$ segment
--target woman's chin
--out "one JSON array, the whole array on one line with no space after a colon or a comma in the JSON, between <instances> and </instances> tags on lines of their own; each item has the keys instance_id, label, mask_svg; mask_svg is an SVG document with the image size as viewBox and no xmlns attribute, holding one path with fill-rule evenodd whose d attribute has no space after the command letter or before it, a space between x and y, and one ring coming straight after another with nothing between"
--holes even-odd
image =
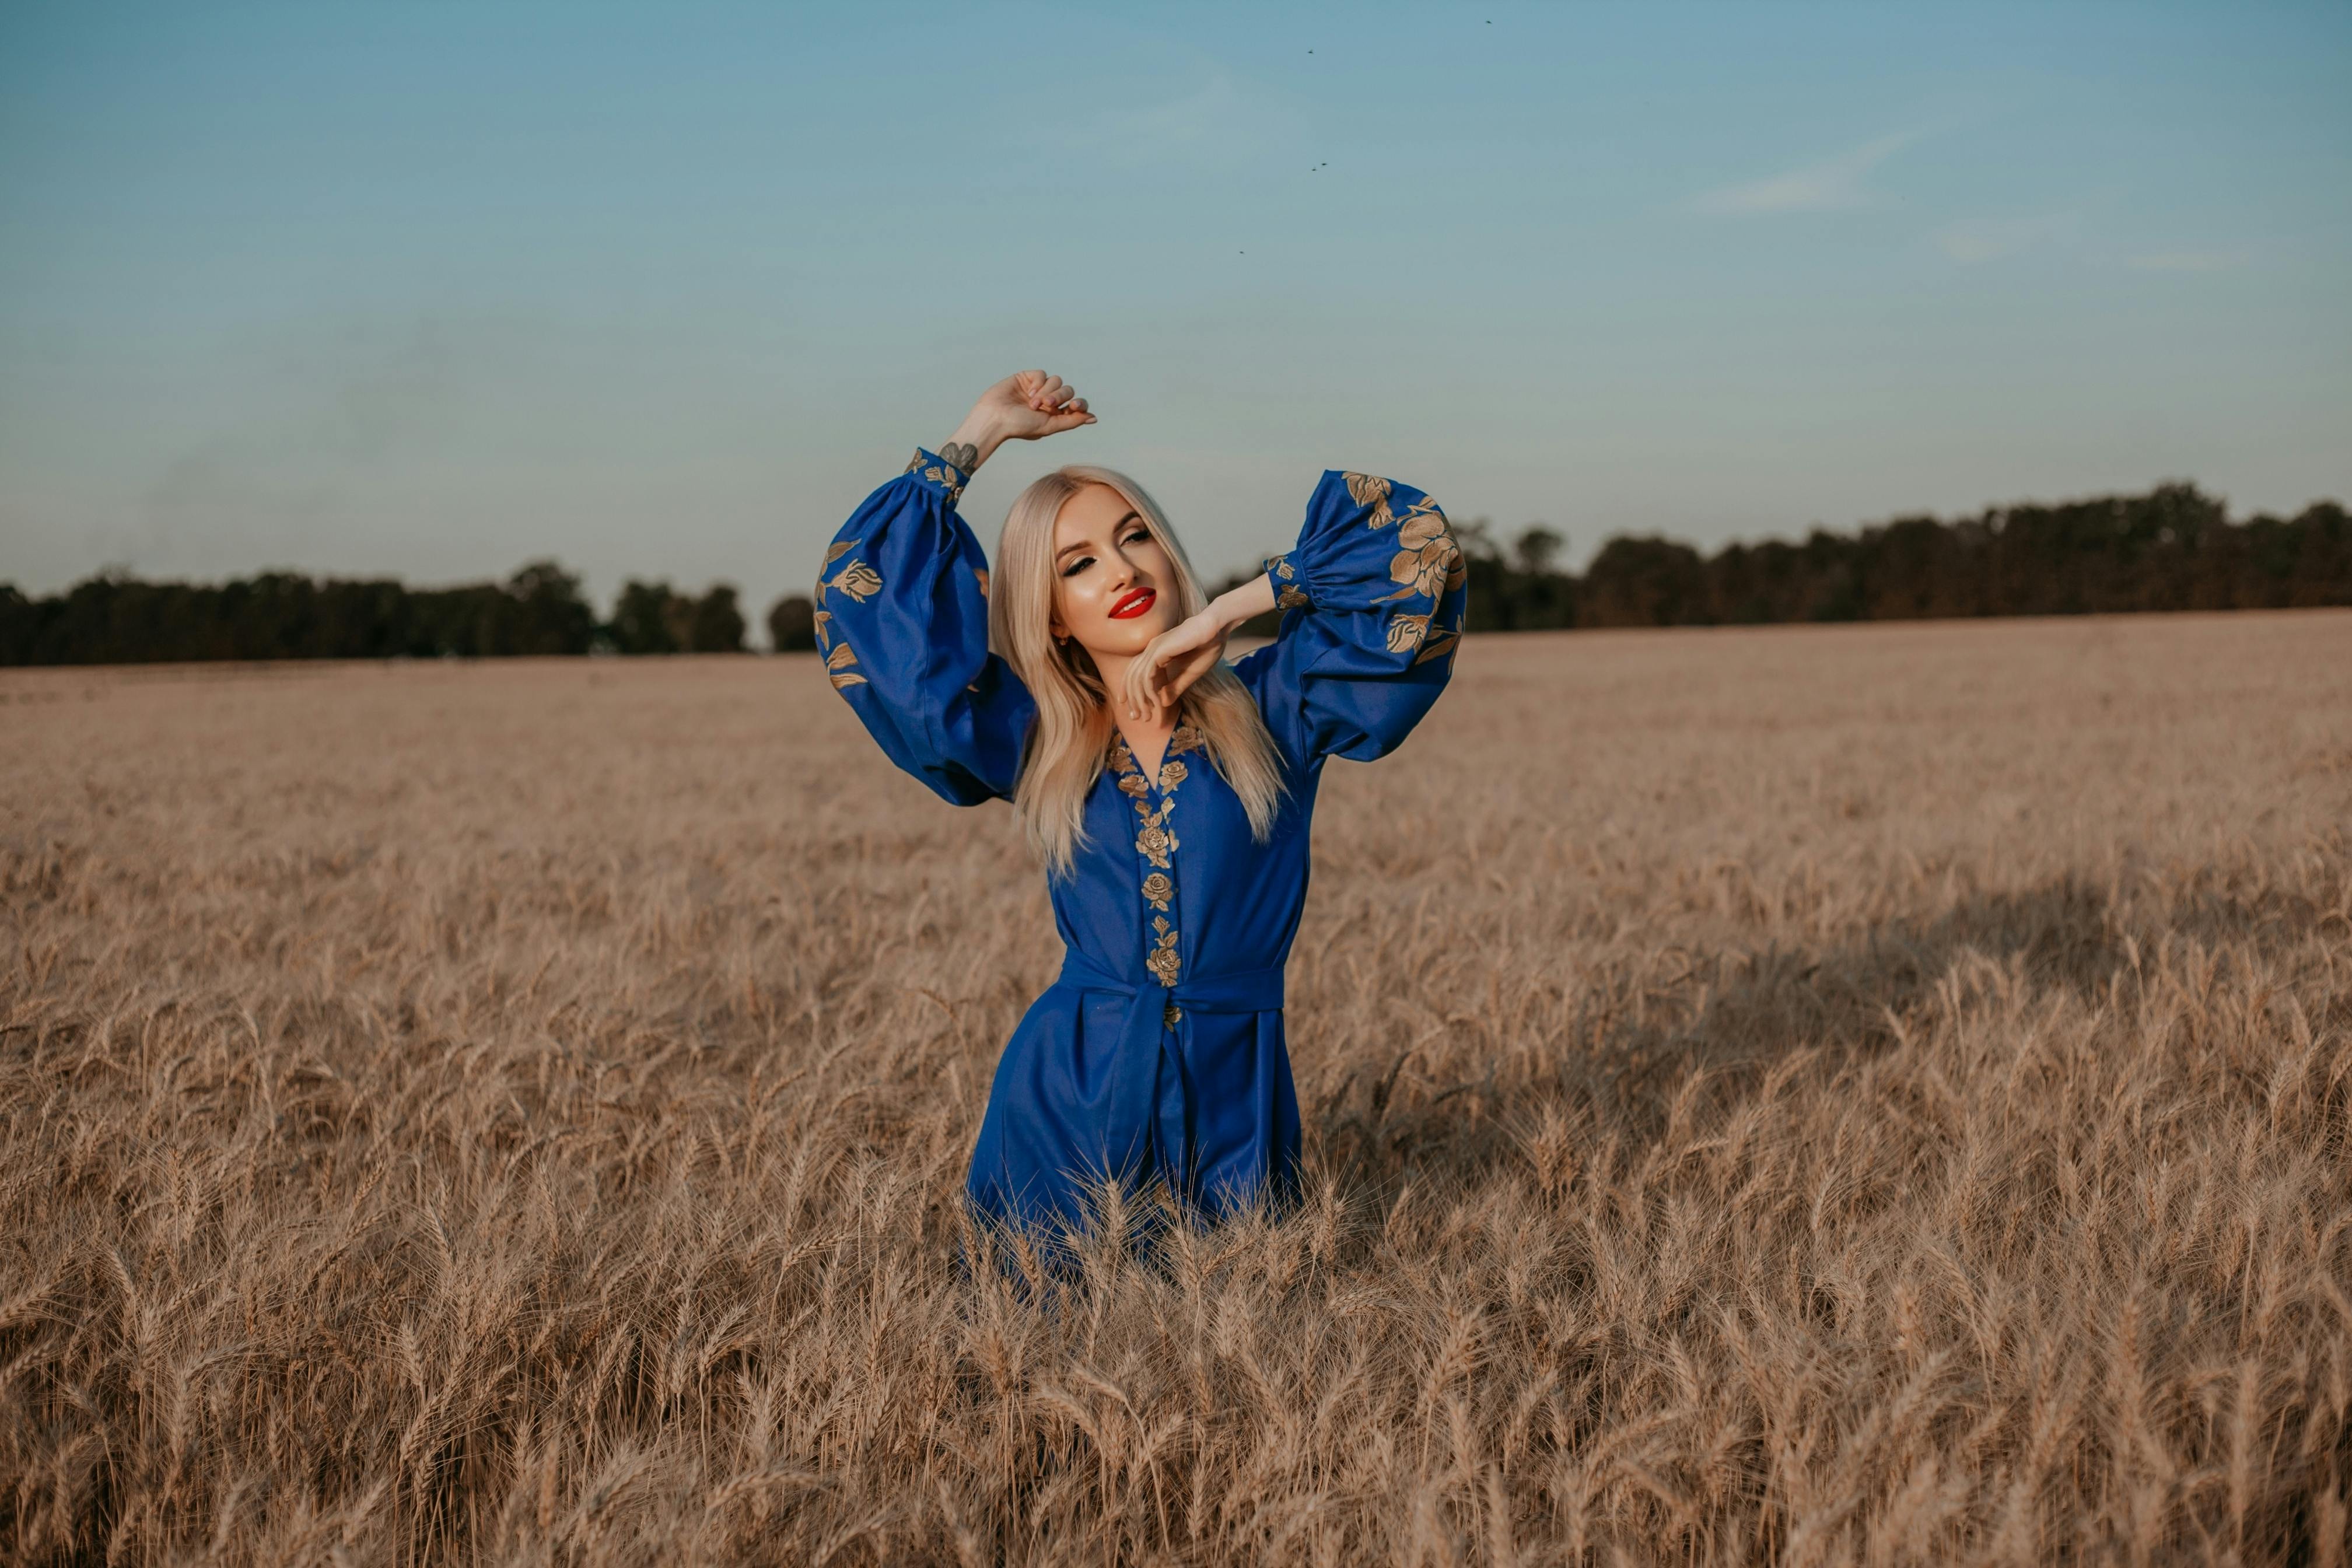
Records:
<instances>
[{"instance_id":1,"label":"woman's chin","mask_svg":"<svg viewBox=\"0 0 2352 1568\"><path fill-rule=\"evenodd\" d=\"M1107 618L1102 626L1099 651L1120 657L1131 657L1140 654L1156 637L1171 628L1175 622L1162 611L1160 603L1155 603L1151 607L1136 616L1121 618Z\"/></svg>"}]
</instances>

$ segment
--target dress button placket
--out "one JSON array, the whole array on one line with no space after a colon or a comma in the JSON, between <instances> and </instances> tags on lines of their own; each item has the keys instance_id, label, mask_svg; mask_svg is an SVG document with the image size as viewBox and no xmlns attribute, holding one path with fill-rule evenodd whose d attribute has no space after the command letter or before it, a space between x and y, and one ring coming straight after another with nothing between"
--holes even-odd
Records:
<instances>
[{"instance_id":1,"label":"dress button placket","mask_svg":"<svg viewBox=\"0 0 2352 1568\"><path fill-rule=\"evenodd\" d=\"M1176 900L1173 855L1180 846L1172 826L1173 794L1190 772L1180 755L1201 746L1200 735L1190 725L1180 724L1171 734L1156 784L1143 774L1123 736L1113 741L1112 758L1118 771L1118 788L1129 797L1139 819L1136 852L1148 868L1139 889L1149 911L1149 934L1145 965L1165 988L1173 989L1181 977L1180 933L1171 920ZM1163 1024L1171 1030L1181 1020L1181 1011L1171 1001L1163 1007Z\"/></svg>"}]
</instances>

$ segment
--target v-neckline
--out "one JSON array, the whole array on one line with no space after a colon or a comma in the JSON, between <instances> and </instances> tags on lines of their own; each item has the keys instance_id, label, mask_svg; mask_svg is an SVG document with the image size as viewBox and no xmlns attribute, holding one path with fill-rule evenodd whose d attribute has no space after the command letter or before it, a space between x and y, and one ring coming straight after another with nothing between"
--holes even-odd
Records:
<instances>
[{"instance_id":1,"label":"v-neckline","mask_svg":"<svg viewBox=\"0 0 2352 1568\"><path fill-rule=\"evenodd\" d=\"M1155 766L1147 773L1124 731L1114 722L1107 765L1113 773L1133 773L1152 795L1163 794L1162 779L1171 760L1189 751L1199 749L1201 742L1196 730L1188 720L1180 719L1171 729Z\"/></svg>"},{"instance_id":2,"label":"v-neckline","mask_svg":"<svg viewBox=\"0 0 2352 1568\"><path fill-rule=\"evenodd\" d=\"M1171 753L1176 733L1183 725L1181 720L1171 726L1161 741L1161 749L1152 766L1145 768L1141 755L1131 738L1114 721L1114 730L1138 770L1147 781L1156 788L1160 772Z\"/></svg>"}]
</instances>

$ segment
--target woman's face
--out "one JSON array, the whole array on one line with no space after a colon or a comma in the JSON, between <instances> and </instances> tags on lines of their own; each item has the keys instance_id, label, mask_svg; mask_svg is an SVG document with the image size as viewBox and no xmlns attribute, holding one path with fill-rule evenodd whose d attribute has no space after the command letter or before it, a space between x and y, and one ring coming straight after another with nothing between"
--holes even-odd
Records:
<instances>
[{"instance_id":1,"label":"woman's face","mask_svg":"<svg viewBox=\"0 0 2352 1568\"><path fill-rule=\"evenodd\" d=\"M1154 637L1176 625L1181 616L1178 580L1172 560L1118 490L1095 483L1081 489L1062 505L1055 524L1055 606L1051 630L1057 638L1068 636L1093 655L1124 658L1140 653Z\"/></svg>"}]
</instances>

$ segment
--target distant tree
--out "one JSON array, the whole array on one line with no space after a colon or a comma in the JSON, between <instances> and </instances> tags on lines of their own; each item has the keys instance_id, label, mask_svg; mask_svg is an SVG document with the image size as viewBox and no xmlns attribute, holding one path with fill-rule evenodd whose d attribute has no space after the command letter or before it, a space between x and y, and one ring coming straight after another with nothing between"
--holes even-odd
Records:
<instances>
[{"instance_id":1,"label":"distant tree","mask_svg":"<svg viewBox=\"0 0 2352 1568\"><path fill-rule=\"evenodd\" d=\"M1607 541L1586 573L1580 595L1584 624L1598 626L1652 626L1702 623L1707 604L1702 559L1691 546L1655 536L1619 536Z\"/></svg>"},{"instance_id":2,"label":"distant tree","mask_svg":"<svg viewBox=\"0 0 2352 1568\"><path fill-rule=\"evenodd\" d=\"M688 650L698 653L742 653L746 622L738 605L738 590L729 584L713 584L699 599L692 601L685 641Z\"/></svg>"},{"instance_id":3,"label":"distant tree","mask_svg":"<svg viewBox=\"0 0 2352 1568\"><path fill-rule=\"evenodd\" d=\"M805 595L789 595L779 598L769 609L766 619L772 647L776 652L812 651L815 648L814 603Z\"/></svg>"},{"instance_id":4,"label":"distant tree","mask_svg":"<svg viewBox=\"0 0 2352 1568\"><path fill-rule=\"evenodd\" d=\"M1519 571L1532 575L1549 574L1553 572L1557 557L1567 542L1562 534L1541 524L1532 524L1521 532L1514 543L1513 552Z\"/></svg>"},{"instance_id":5,"label":"distant tree","mask_svg":"<svg viewBox=\"0 0 2352 1568\"><path fill-rule=\"evenodd\" d=\"M608 629L614 650L628 656L677 652L681 645L672 603L678 598L667 581L647 583L634 578L625 581L617 597Z\"/></svg>"},{"instance_id":6,"label":"distant tree","mask_svg":"<svg viewBox=\"0 0 2352 1568\"><path fill-rule=\"evenodd\" d=\"M511 631L505 638L516 645L505 651L541 655L576 655L587 652L595 631L595 616L582 593L581 579L549 559L526 563L509 579L504 592L518 606Z\"/></svg>"}]
</instances>

